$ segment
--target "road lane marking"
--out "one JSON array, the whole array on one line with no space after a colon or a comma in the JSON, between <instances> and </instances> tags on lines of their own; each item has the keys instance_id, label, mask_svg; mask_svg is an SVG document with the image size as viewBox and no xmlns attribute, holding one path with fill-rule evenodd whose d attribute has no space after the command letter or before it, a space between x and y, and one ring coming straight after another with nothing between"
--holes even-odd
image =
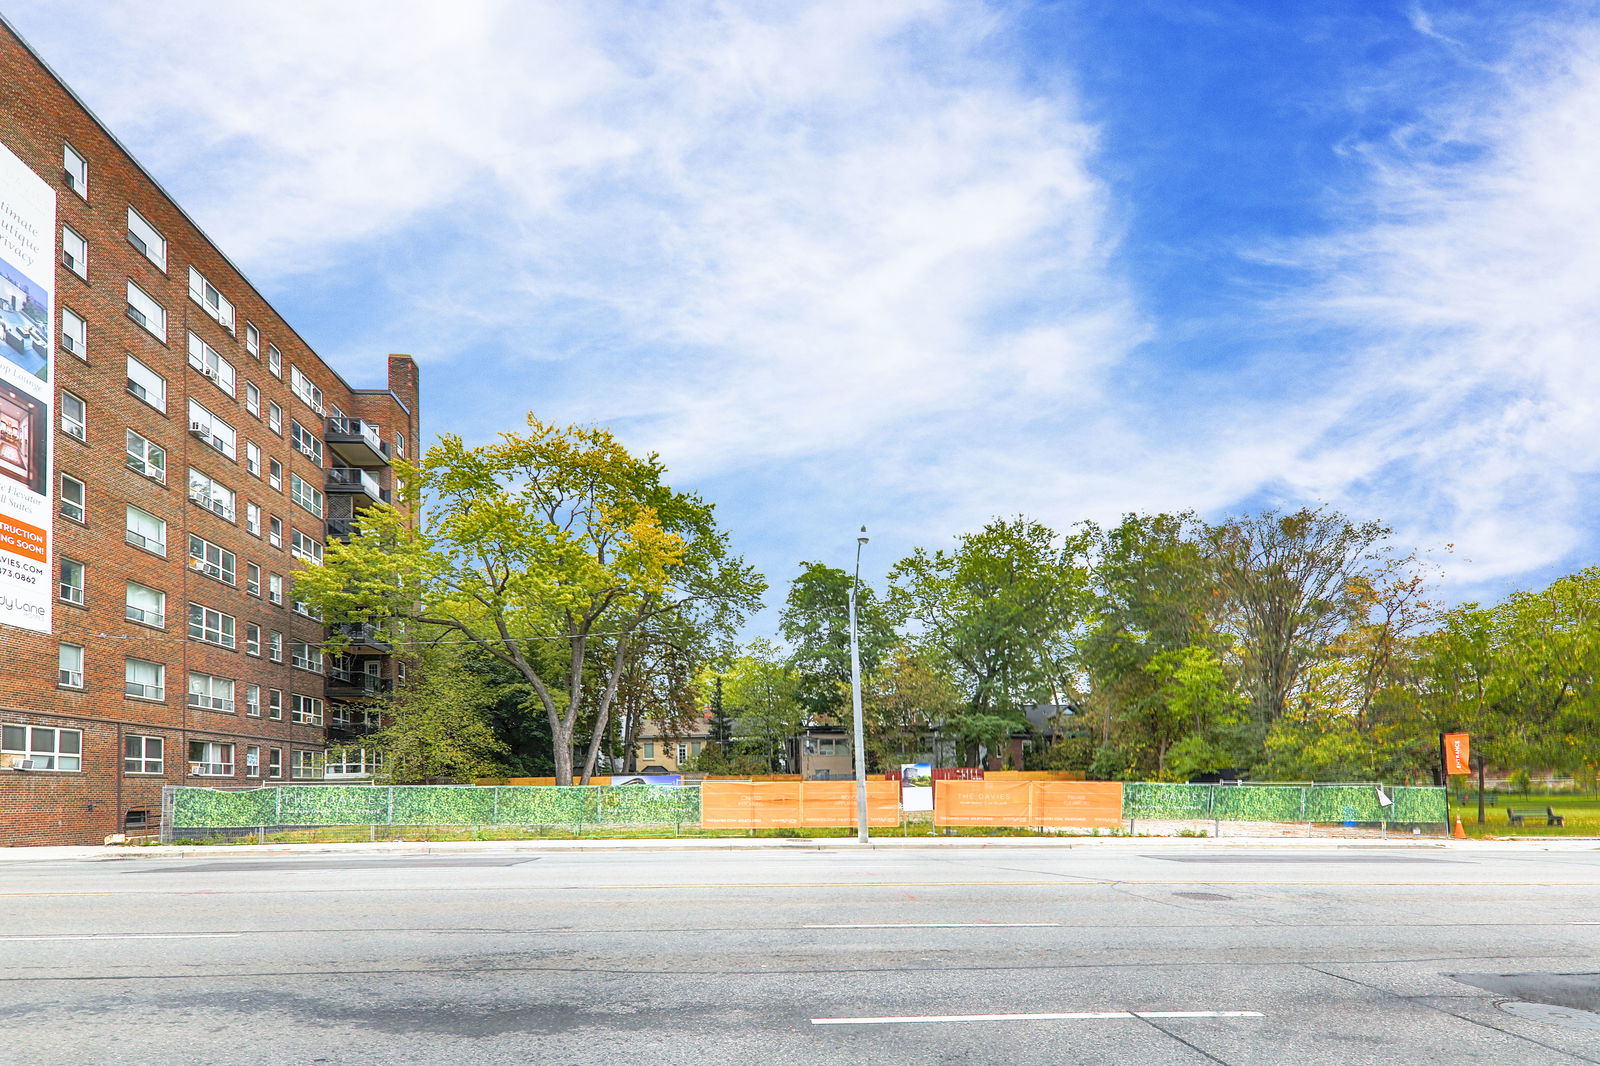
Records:
<instances>
[{"instance_id":1,"label":"road lane marking","mask_svg":"<svg viewBox=\"0 0 1600 1066\"><path fill-rule=\"evenodd\" d=\"M848 924L808 924L801 927L808 929L903 929L938 928L979 928L983 929L1004 928L1028 928L1059 927L1061 923L1057 922L976 922L974 923L870 923Z\"/></svg>"},{"instance_id":2,"label":"road lane marking","mask_svg":"<svg viewBox=\"0 0 1600 1066\"><path fill-rule=\"evenodd\" d=\"M10 935L0 936L0 941L49 941L173 939L238 938L244 934L238 933L143 933L132 934L18 935Z\"/></svg>"},{"instance_id":3,"label":"road lane marking","mask_svg":"<svg viewBox=\"0 0 1600 1066\"><path fill-rule=\"evenodd\" d=\"M1099 1011L1082 1012L918 1016L839 1018L812 1018L811 1023L817 1025L848 1025L871 1024L1068 1020L1113 1020L1203 1018L1259 1018L1264 1016L1261 1012L1249 1011Z\"/></svg>"}]
</instances>

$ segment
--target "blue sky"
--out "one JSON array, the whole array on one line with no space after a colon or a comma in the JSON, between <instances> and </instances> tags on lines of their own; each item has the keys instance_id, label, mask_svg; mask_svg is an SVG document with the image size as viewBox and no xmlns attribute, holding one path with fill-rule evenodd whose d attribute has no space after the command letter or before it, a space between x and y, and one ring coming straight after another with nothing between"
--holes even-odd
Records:
<instances>
[{"instance_id":1,"label":"blue sky","mask_svg":"<svg viewBox=\"0 0 1600 1066\"><path fill-rule=\"evenodd\" d=\"M426 428L483 440L533 410L546 420L607 423L717 504L740 549L780 588L803 558L848 565L857 524L872 528L867 568L878 575L914 545L936 546L996 515L1023 513L1060 527L1135 510L1194 509L1211 518L1244 508L1324 503L1393 525L1400 544L1441 551L1447 597L1492 597L1595 561L1600 453L1600 7L1593 3L1347 2L846 0L835 3L46 3L6 14L323 355L357 384L375 383L387 351L411 351L423 366Z\"/></svg>"}]
</instances>

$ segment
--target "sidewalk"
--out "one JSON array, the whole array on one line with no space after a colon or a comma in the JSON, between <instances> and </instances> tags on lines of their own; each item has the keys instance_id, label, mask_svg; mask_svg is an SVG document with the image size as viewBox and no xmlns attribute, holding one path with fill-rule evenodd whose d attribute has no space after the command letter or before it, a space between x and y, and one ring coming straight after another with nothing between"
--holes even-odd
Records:
<instances>
[{"instance_id":1,"label":"sidewalk","mask_svg":"<svg viewBox=\"0 0 1600 1066\"><path fill-rule=\"evenodd\" d=\"M1516 840L1465 840L1405 837L1387 840L1335 838L1052 837L908 837L874 837L865 847L853 838L771 838L473 841L152 846L57 846L0 848L0 863L92 860L125 861L297 854L354 854L377 855L593 851L634 851L911 850L977 849L1015 851L1048 849L1179 850L1332 850L1417 849L1496 852L1585 851L1600 850L1600 838L1524 838Z\"/></svg>"}]
</instances>

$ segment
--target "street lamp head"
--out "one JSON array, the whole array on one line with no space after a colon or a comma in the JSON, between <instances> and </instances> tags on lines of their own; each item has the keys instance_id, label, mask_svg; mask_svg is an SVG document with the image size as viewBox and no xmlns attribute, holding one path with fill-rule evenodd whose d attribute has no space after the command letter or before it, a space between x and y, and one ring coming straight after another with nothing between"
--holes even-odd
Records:
<instances>
[{"instance_id":1,"label":"street lamp head","mask_svg":"<svg viewBox=\"0 0 1600 1066\"><path fill-rule=\"evenodd\" d=\"M860 527L860 534L857 538L858 544L866 545L869 541L869 538L866 534L867 531L864 525Z\"/></svg>"}]
</instances>

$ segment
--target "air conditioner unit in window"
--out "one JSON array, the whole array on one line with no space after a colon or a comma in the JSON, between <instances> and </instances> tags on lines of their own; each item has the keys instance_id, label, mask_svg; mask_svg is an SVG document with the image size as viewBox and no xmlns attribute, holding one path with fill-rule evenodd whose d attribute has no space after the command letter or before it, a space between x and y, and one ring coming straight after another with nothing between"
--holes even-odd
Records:
<instances>
[{"instance_id":1,"label":"air conditioner unit in window","mask_svg":"<svg viewBox=\"0 0 1600 1066\"><path fill-rule=\"evenodd\" d=\"M45 760L25 757L15 757L11 759L10 765L13 769L21 771L46 769L46 765Z\"/></svg>"},{"instance_id":2,"label":"air conditioner unit in window","mask_svg":"<svg viewBox=\"0 0 1600 1066\"><path fill-rule=\"evenodd\" d=\"M189 431L193 434L204 436L210 436L209 426L205 423L201 422L189 422Z\"/></svg>"},{"instance_id":3,"label":"air conditioner unit in window","mask_svg":"<svg viewBox=\"0 0 1600 1066\"><path fill-rule=\"evenodd\" d=\"M216 380L218 376L217 371L208 366L200 366L200 372L209 379Z\"/></svg>"}]
</instances>

